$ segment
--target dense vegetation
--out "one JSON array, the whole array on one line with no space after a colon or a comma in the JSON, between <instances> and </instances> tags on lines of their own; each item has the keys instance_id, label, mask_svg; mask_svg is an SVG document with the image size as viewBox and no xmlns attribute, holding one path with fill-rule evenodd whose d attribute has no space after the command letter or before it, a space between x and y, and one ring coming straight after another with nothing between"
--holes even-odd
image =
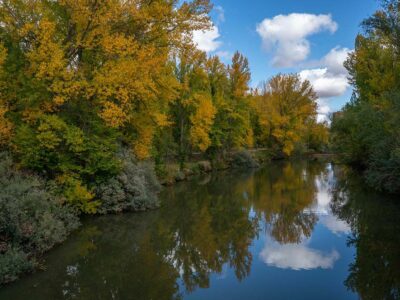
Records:
<instances>
[{"instance_id":1,"label":"dense vegetation","mask_svg":"<svg viewBox=\"0 0 400 300\"><path fill-rule=\"evenodd\" d=\"M236 152L236 166L257 166L242 149L256 146L269 147L269 155L281 157L311 148L318 149L326 140L326 126L316 123L316 96L309 82L302 82L296 74L275 76L259 90L250 90L249 84L251 77L248 60L238 52L234 54L231 64L226 65L216 56L209 57L197 49L192 40L193 31L212 28L208 13L212 7L208 0L179 1L175 0L96 1L86 0L37 1L31 0L5 0L0 2L0 146L2 152L0 173L1 207L0 230L0 283L15 279L20 272L32 269L36 257L64 239L77 223L76 214L119 212L126 210L142 210L159 206L157 195L159 187L154 171L161 175L166 162L172 159L178 162L182 171L193 152L201 152L204 158L221 163L229 153Z\"/></svg>"},{"instance_id":2,"label":"dense vegetation","mask_svg":"<svg viewBox=\"0 0 400 300\"><path fill-rule=\"evenodd\" d=\"M43 180L34 175L22 174L14 169L10 157L4 155L0 155L0 254L0 283L15 280L20 272L31 271L38 263L34 256L39 254L49 249L56 244L62 242L67 236L69 232L77 227L78 223L78 219L70 208L64 205L61 205L62 201L51 189L45 187Z\"/></svg>"},{"instance_id":3,"label":"dense vegetation","mask_svg":"<svg viewBox=\"0 0 400 300\"><path fill-rule=\"evenodd\" d=\"M349 71L351 83L354 87L354 94L350 103L340 112L334 116L332 127L332 143L338 152L342 154L346 162L357 165L364 169L367 182L372 186L378 189L394 193L400 193L400 62L399 58L400 44L400 4L398 0L385 0L381 10L377 11L374 15L363 22L364 33L357 37L355 50L350 56L345 64Z\"/></svg>"},{"instance_id":4,"label":"dense vegetation","mask_svg":"<svg viewBox=\"0 0 400 300\"><path fill-rule=\"evenodd\" d=\"M88 0L2 0L0 4L0 152L0 284L17 278L19 273L32 269L37 263L36 257L64 239L77 225L77 214L120 212L126 210L139 211L159 206L157 195L160 187L155 174L162 175L169 160L179 163L180 172L184 172L193 153L199 153L214 164L223 165L230 155L234 166L258 166L244 149L262 146L270 157L287 157L297 153L326 150L328 140L327 124L317 122L317 97L310 82L301 80L297 74L279 74L265 82L257 89L250 89L251 75L247 58L237 51L229 64L224 64L219 58L198 50L192 40L193 31L211 29L209 14L211 6L208 0L194 0L186 2L175 0L94 1ZM400 51L400 5L398 0L384 0L382 9L363 22L364 32L357 37L355 51L351 53L346 63L354 89L354 95L350 103L332 118L331 143L347 162L363 167L368 182L376 188L395 193L400 192L400 68L398 55ZM207 164L198 168L209 169Z\"/></svg>"}]
</instances>

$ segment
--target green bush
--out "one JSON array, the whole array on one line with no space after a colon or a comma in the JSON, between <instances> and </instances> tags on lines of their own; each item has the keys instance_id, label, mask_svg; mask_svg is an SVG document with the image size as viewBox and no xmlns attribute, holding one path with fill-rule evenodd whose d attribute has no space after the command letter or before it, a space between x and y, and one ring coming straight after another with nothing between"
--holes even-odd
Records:
<instances>
[{"instance_id":1,"label":"green bush","mask_svg":"<svg viewBox=\"0 0 400 300\"><path fill-rule=\"evenodd\" d=\"M36 265L36 262L32 260L29 260L27 254L20 250L10 249L5 253L0 255L0 284L10 282L16 280L21 273L25 273L33 271Z\"/></svg>"},{"instance_id":2,"label":"green bush","mask_svg":"<svg viewBox=\"0 0 400 300\"><path fill-rule=\"evenodd\" d=\"M342 114L334 119L332 125L332 141L334 149L346 163L354 164L359 166L363 169L366 180L368 184L376 189L392 193L400 193L400 142L399 138L400 130L398 125L400 121L400 97L393 95L388 101L390 109L377 109L368 103L363 103L360 101L356 101L349 104L343 109Z\"/></svg>"},{"instance_id":3,"label":"green bush","mask_svg":"<svg viewBox=\"0 0 400 300\"><path fill-rule=\"evenodd\" d=\"M22 273L31 270L36 263L35 257L50 249L56 244L64 241L70 232L78 226L78 220L71 210L68 206L63 205L63 200L54 196L44 185L43 181L37 176L25 174L14 169L11 159L8 155L1 153L0 156L0 252L1 256L0 263L0 284L14 280Z\"/></svg>"},{"instance_id":4,"label":"green bush","mask_svg":"<svg viewBox=\"0 0 400 300\"><path fill-rule=\"evenodd\" d=\"M98 210L99 213L118 212L127 210L136 211L141 211L155 208L159 206L158 195L157 195L161 188L153 168L149 163L143 162L138 162L132 153L128 150L123 150L119 156L119 157L122 162L122 170L120 174L112 178L97 188L96 193L100 200L101 204Z\"/></svg>"},{"instance_id":5,"label":"green bush","mask_svg":"<svg viewBox=\"0 0 400 300\"><path fill-rule=\"evenodd\" d=\"M251 154L247 151L236 152L232 157L232 166L236 168L257 168L260 166L259 165L255 160Z\"/></svg>"}]
</instances>

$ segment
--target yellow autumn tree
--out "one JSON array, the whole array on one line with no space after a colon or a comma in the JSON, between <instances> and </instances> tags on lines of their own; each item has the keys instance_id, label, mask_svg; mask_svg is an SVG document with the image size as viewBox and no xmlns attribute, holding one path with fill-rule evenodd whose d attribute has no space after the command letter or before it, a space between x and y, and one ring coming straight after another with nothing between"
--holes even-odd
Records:
<instances>
[{"instance_id":1,"label":"yellow autumn tree","mask_svg":"<svg viewBox=\"0 0 400 300\"><path fill-rule=\"evenodd\" d=\"M12 146L16 158L22 166L39 172L52 179L69 178L63 181L65 195L69 198L78 197L84 205L91 198L93 186L99 178L103 180L115 175L120 166L116 153L121 144L128 145L140 160L150 156L154 135L158 128L170 124L167 114L171 102L175 100L179 92L179 84L175 77L170 60L173 54L192 46L191 34L195 30L209 29L210 25L208 13L210 9L209 0L195 0L182 3L176 0L169 1L71 0L49 1L25 0L5 0L0 2L0 12L1 22L0 35L4 45L0 50L2 63L8 51L7 71L0 81L8 83L1 89L0 106L0 120L1 142ZM10 142L11 129L14 133ZM203 130L206 125L200 125Z\"/></svg>"},{"instance_id":2,"label":"yellow autumn tree","mask_svg":"<svg viewBox=\"0 0 400 300\"><path fill-rule=\"evenodd\" d=\"M204 94L197 94L194 98L196 105L195 111L190 118L192 125L190 133L192 144L196 145L199 149L203 152L207 150L211 144L210 133L211 127L213 123L216 112L216 110L212 102L210 95Z\"/></svg>"},{"instance_id":3,"label":"yellow autumn tree","mask_svg":"<svg viewBox=\"0 0 400 300\"><path fill-rule=\"evenodd\" d=\"M281 152L285 155L291 155L299 142L304 141L309 124L315 121L317 114L317 105L316 101L317 97L309 81L302 81L298 75L294 74L285 75L279 74L263 84L261 94L255 96L253 101L261 129L261 135L264 144L274 148L277 152Z\"/></svg>"},{"instance_id":4,"label":"yellow autumn tree","mask_svg":"<svg viewBox=\"0 0 400 300\"><path fill-rule=\"evenodd\" d=\"M2 68L6 58L7 54L7 52L3 45L0 42L0 147L5 146L7 145L11 137L13 125L12 124L6 117L6 114L8 110L8 105L4 99L4 92L1 92L3 91L5 82L3 80L3 73Z\"/></svg>"},{"instance_id":5,"label":"yellow autumn tree","mask_svg":"<svg viewBox=\"0 0 400 300\"><path fill-rule=\"evenodd\" d=\"M179 93L175 101L172 103L170 112L174 127L174 135L178 149L178 154L182 164L192 150L199 150L204 152L211 146L211 138L210 136L216 111L211 94L210 83L206 69L207 60L206 53L200 51L194 47L188 47L179 53L175 58L175 74L176 78L179 83Z\"/></svg>"}]
</instances>

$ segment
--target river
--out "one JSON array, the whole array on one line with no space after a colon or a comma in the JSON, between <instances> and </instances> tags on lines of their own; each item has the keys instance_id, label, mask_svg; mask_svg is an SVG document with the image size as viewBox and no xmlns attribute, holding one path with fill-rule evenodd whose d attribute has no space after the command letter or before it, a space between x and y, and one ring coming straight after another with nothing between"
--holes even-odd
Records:
<instances>
[{"instance_id":1,"label":"river","mask_svg":"<svg viewBox=\"0 0 400 300\"><path fill-rule=\"evenodd\" d=\"M163 205L159 210L136 214L130 213L89 218L85 219L82 226L63 244L57 247L44 257L44 269L0 289L0 299L208 299L375 299L400 299L400 206L394 198L372 192L360 183L358 178L342 167L327 163L305 161L272 163L258 170L220 172L164 189L160 195Z\"/></svg>"}]
</instances>

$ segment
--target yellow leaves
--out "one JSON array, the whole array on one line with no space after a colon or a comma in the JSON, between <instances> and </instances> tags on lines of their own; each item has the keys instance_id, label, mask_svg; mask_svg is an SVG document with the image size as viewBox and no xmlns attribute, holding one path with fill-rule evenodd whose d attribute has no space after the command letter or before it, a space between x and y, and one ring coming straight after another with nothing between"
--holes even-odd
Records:
<instances>
[{"instance_id":1,"label":"yellow leaves","mask_svg":"<svg viewBox=\"0 0 400 300\"><path fill-rule=\"evenodd\" d=\"M215 108L210 97L203 94L199 94L194 97L194 99L197 103L195 112L190 118L192 125L190 132L191 141L193 145L198 147L202 152L206 151L211 144L211 141L209 135L213 122L216 112Z\"/></svg>"},{"instance_id":2,"label":"yellow leaves","mask_svg":"<svg viewBox=\"0 0 400 300\"><path fill-rule=\"evenodd\" d=\"M134 54L138 49L138 43L132 38L126 37L125 35L121 34L114 34L112 35L105 35L101 41L101 43L102 47L107 54L123 56L126 55Z\"/></svg>"},{"instance_id":3,"label":"yellow leaves","mask_svg":"<svg viewBox=\"0 0 400 300\"><path fill-rule=\"evenodd\" d=\"M249 126L245 139L246 146L249 147L253 147L254 145L254 133L252 129L249 124Z\"/></svg>"},{"instance_id":4,"label":"yellow leaves","mask_svg":"<svg viewBox=\"0 0 400 300\"><path fill-rule=\"evenodd\" d=\"M0 147L3 146L7 145L12 135L13 125L6 117L5 114L6 114L8 110L4 107L2 106L0 101Z\"/></svg>"},{"instance_id":5,"label":"yellow leaves","mask_svg":"<svg viewBox=\"0 0 400 300\"><path fill-rule=\"evenodd\" d=\"M154 127L143 124L137 128L138 136L136 140L134 141L133 146L133 150L138 159L142 160L148 158L150 155L154 133Z\"/></svg>"},{"instance_id":6,"label":"yellow leaves","mask_svg":"<svg viewBox=\"0 0 400 300\"><path fill-rule=\"evenodd\" d=\"M283 146L283 150L282 148L283 153L287 155L288 156L290 156L292 153L294 149L294 144L290 140L286 140L285 142L284 140Z\"/></svg>"},{"instance_id":7,"label":"yellow leaves","mask_svg":"<svg viewBox=\"0 0 400 300\"><path fill-rule=\"evenodd\" d=\"M103 110L99 113L100 116L105 122L108 126L115 128L121 127L127 120L127 114L123 111L121 107L112 102L106 101L103 105Z\"/></svg>"},{"instance_id":8,"label":"yellow leaves","mask_svg":"<svg viewBox=\"0 0 400 300\"><path fill-rule=\"evenodd\" d=\"M0 98L0 147L3 146L7 145L12 135L13 125L11 121L6 118L6 114L8 111L8 109L4 101ZM0 97L2 97L3 97L2 92L2 86L3 84L2 79L2 67L6 59L7 55L7 51L4 46L0 42Z\"/></svg>"},{"instance_id":9,"label":"yellow leaves","mask_svg":"<svg viewBox=\"0 0 400 300\"><path fill-rule=\"evenodd\" d=\"M34 108L28 108L24 110L21 115L22 115L22 120L27 123L29 124L33 124L39 119L42 117L43 113L40 109Z\"/></svg>"},{"instance_id":10,"label":"yellow leaves","mask_svg":"<svg viewBox=\"0 0 400 300\"><path fill-rule=\"evenodd\" d=\"M4 44L0 43L0 73L1 75L1 70L7 56L7 49L2 45Z\"/></svg>"},{"instance_id":11,"label":"yellow leaves","mask_svg":"<svg viewBox=\"0 0 400 300\"><path fill-rule=\"evenodd\" d=\"M157 112L153 113L153 118L154 118L157 125L161 127L164 127L172 125L172 121L171 123L168 119L168 116L165 114Z\"/></svg>"},{"instance_id":12,"label":"yellow leaves","mask_svg":"<svg viewBox=\"0 0 400 300\"><path fill-rule=\"evenodd\" d=\"M94 193L87 189L87 187L83 185L81 181L72 175L70 174L63 174L58 176L56 180L58 184L62 187L64 191L63 193L68 203L80 211L85 213L92 214L96 213L97 207L101 204L97 201L93 201L94 197Z\"/></svg>"},{"instance_id":13,"label":"yellow leaves","mask_svg":"<svg viewBox=\"0 0 400 300\"><path fill-rule=\"evenodd\" d=\"M229 67L228 71L230 75L231 92L234 98L239 98L237 99L244 98L249 88L248 85L251 77L247 58L238 52L236 52L232 59L232 65Z\"/></svg>"},{"instance_id":14,"label":"yellow leaves","mask_svg":"<svg viewBox=\"0 0 400 300\"><path fill-rule=\"evenodd\" d=\"M263 134L264 139L274 138L276 143L280 146L282 152L288 156L293 153L296 144L306 138L307 122L316 118L316 96L309 81L301 81L298 75L277 75L268 82L264 84L262 95L256 95L254 99L254 105Z\"/></svg>"},{"instance_id":15,"label":"yellow leaves","mask_svg":"<svg viewBox=\"0 0 400 300\"><path fill-rule=\"evenodd\" d=\"M72 152L77 153L82 152L85 148L84 138L83 133L80 129L72 126L68 126L63 120L58 117L54 115L45 115L41 117L40 124L38 127L38 132L36 137L39 142L41 147L47 150L54 150L58 147L62 145L68 147Z\"/></svg>"},{"instance_id":16,"label":"yellow leaves","mask_svg":"<svg viewBox=\"0 0 400 300\"><path fill-rule=\"evenodd\" d=\"M29 29L34 31L37 41L32 50L26 55L30 61L30 73L34 76L39 79L54 80L55 78L62 77L66 69L66 64L62 47L55 39L56 33L56 24L46 19L42 19L36 28L32 29L31 26Z\"/></svg>"}]
</instances>

